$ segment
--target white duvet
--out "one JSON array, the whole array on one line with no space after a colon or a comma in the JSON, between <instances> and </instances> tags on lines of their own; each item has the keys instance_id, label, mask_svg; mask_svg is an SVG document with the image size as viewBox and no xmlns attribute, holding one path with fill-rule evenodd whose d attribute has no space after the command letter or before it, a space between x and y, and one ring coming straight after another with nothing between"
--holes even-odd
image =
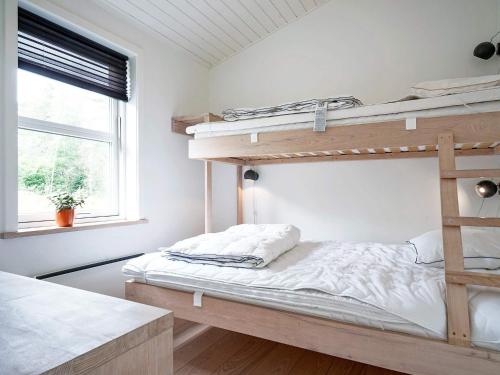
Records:
<instances>
[{"instance_id":1,"label":"white duvet","mask_svg":"<svg viewBox=\"0 0 500 375\"><path fill-rule=\"evenodd\" d=\"M180 241L169 247L160 249L169 259L193 263L218 265L228 267L241 267L246 268L263 267L287 251L296 246L300 239L300 230L295 226L288 224L242 224L233 226L222 232L204 234Z\"/></svg>"},{"instance_id":2,"label":"white duvet","mask_svg":"<svg viewBox=\"0 0 500 375\"><path fill-rule=\"evenodd\" d=\"M303 242L277 259L266 267L259 269L246 269L192 264L164 259L160 262L149 263L147 255L130 261L124 268L124 273L128 275L143 275L147 279L149 273L154 274L163 273L173 277L194 279L202 281L239 285L260 289L267 289L289 291L313 290L333 296L348 297L385 311L434 333L436 337L446 338L446 320L445 287L442 269L432 268L415 264L415 251L408 245L387 245L376 243L357 243L329 241L325 242ZM500 295L497 290L485 288L469 288L472 340L476 345L500 349Z\"/></svg>"}]
</instances>

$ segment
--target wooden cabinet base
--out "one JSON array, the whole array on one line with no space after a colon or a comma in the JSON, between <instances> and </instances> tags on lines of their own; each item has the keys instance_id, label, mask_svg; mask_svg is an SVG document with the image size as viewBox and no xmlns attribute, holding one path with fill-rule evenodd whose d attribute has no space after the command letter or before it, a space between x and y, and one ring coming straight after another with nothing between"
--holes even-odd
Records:
<instances>
[{"instance_id":1,"label":"wooden cabinet base","mask_svg":"<svg viewBox=\"0 0 500 375\"><path fill-rule=\"evenodd\" d=\"M115 358L88 373L90 375L134 375L138 374L157 375L173 375L173 360L172 355L173 351L172 336L172 329L170 329L160 334Z\"/></svg>"}]
</instances>

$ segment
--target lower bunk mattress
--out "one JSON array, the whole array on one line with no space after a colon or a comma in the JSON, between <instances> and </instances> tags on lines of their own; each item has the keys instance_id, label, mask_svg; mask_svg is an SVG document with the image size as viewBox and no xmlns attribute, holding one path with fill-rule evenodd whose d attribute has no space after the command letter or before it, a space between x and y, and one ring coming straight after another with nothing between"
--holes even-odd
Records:
<instances>
[{"instance_id":1,"label":"lower bunk mattress","mask_svg":"<svg viewBox=\"0 0 500 375\"><path fill-rule=\"evenodd\" d=\"M206 295L345 322L379 329L406 333L436 339L446 340L446 314L444 270L416 264L414 247L404 244L391 245L376 243L359 243L328 241L318 242L304 241L262 269L250 269L194 264L167 259L161 252L150 253L131 260L123 268L124 275L139 282L190 292L201 291ZM500 292L495 288L469 287L469 303L472 341L475 346L500 350Z\"/></svg>"}]
</instances>

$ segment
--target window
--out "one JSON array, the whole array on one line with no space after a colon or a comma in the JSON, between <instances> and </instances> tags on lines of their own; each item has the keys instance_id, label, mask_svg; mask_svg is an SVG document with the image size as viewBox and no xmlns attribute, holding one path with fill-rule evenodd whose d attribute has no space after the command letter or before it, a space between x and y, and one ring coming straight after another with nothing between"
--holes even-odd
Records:
<instances>
[{"instance_id":1,"label":"window","mask_svg":"<svg viewBox=\"0 0 500 375\"><path fill-rule=\"evenodd\" d=\"M78 210L77 218L118 218L120 214L119 200L120 194L119 188L121 159L120 152L120 121L124 117L120 115L122 103L115 99L22 70L18 70L18 111L19 115L18 128L18 202L19 222L23 224L53 220L53 207L48 197L59 192L67 192L82 196L86 202L83 208Z\"/></svg>"},{"instance_id":2,"label":"window","mask_svg":"<svg viewBox=\"0 0 500 375\"><path fill-rule=\"evenodd\" d=\"M19 13L18 54L19 63L18 80L18 219L20 227L52 225L54 217L54 208L48 197L58 193L70 193L85 199L85 206L76 210L76 220L81 222L124 219L125 176L124 134L126 102L128 98L128 69L126 57L20 8Z\"/></svg>"}]
</instances>

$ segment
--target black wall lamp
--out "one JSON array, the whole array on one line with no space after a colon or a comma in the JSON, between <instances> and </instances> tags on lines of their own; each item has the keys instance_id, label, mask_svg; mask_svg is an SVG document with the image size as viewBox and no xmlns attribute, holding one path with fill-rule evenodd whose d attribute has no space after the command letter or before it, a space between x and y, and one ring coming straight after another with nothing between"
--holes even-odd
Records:
<instances>
[{"instance_id":1,"label":"black wall lamp","mask_svg":"<svg viewBox=\"0 0 500 375\"><path fill-rule=\"evenodd\" d=\"M494 43L493 45L493 40L500 34L500 30L491 38L489 42L482 42L477 45L474 50L473 53L474 56L485 60L490 59L495 53L500 56L500 43L498 43L496 49Z\"/></svg>"},{"instance_id":2,"label":"black wall lamp","mask_svg":"<svg viewBox=\"0 0 500 375\"><path fill-rule=\"evenodd\" d=\"M496 194L499 189L499 186L494 182L490 180L483 180L479 182L475 185L475 190L478 196L482 198L488 198L492 197Z\"/></svg>"},{"instance_id":3,"label":"black wall lamp","mask_svg":"<svg viewBox=\"0 0 500 375\"><path fill-rule=\"evenodd\" d=\"M245 171L244 175L244 179L249 180L257 181L259 177L259 174L254 170L250 169L246 171Z\"/></svg>"}]
</instances>

